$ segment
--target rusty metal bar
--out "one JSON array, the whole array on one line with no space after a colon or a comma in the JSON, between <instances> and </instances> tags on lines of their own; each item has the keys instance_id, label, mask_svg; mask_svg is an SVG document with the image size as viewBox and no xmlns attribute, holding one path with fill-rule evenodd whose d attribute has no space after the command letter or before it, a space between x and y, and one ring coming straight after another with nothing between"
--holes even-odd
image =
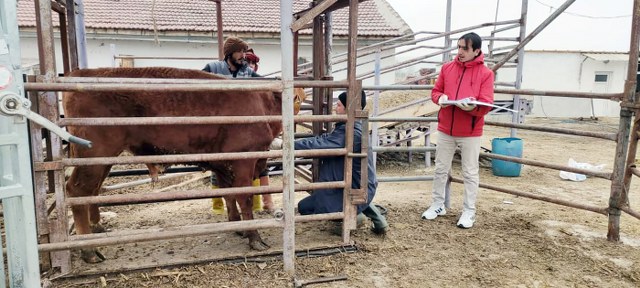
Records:
<instances>
[{"instance_id":1,"label":"rusty metal bar","mask_svg":"<svg viewBox=\"0 0 640 288\"><path fill-rule=\"evenodd\" d=\"M549 127L537 126L533 125L510 123L505 122L489 121L485 121L485 124L493 126L523 129L527 130L548 132L555 133L581 136L597 138L615 141L617 140L617 133L596 132L588 131L581 131L570 129Z\"/></svg>"},{"instance_id":2,"label":"rusty metal bar","mask_svg":"<svg viewBox=\"0 0 640 288\"><path fill-rule=\"evenodd\" d=\"M604 215L607 215L607 209L595 206L583 204L574 203L570 201L566 200L559 199L546 196L542 196L538 194L517 191L515 190L507 189L496 186L485 184L480 183L479 187L509 194L528 198L547 202L569 207L585 210L593 212ZM451 177L451 182L464 183L463 179L454 177Z\"/></svg>"},{"instance_id":3,"label":"rusty metal bar","mask_svg":"<svg viewBox=\"0 0 640 288\"><path fill-rule=\"evenodd\" d=\"M43 171L34 170L34 193L35 211L37 222L38 243L50 243L50 223L47 210L47 172ZM31 122L29 127L31 142L31 149L32 161L37 162L46 160L43 151L43 138L42 127L36 123ZM37 93L33 92L26 92L32 104L31 108L33 112L39 112L39 102ZM51 257L50 253L44 253L40 255L42 265L41 269L48 270L52 268ZM27 76L27 81L35 81L35 76Z\"/></svg>"},{"instance_id":4,"label":"rusty metal bar","mask_svg":"<svg viewBox=\"0 0 640 288\"><path fill-rule=\"evenodd\" d=\"M627 213L631 216L637 218L635 219L640 219L640 213L634 210L633 210L628 206L623 206L619 209Z\"/></svg>"},{"instance_id":5,"label":"rusty metal bar","mask_svg":"<svg viewBox=\"0 0 640 288\"><path fill-rule=\"evenodd\" d=\"M186 226L164 229L164 231L157 231L153 233L137 234L85 240L80 240L43 244L38 245L39 252L44 252L66 250L84 248L92 248L101 246L126 244L146 241L176 239L180 238L209 235L214 233L251 230L283 227L282 221L271 219L261 219L257 220L237 221Z\"/></svg>"},{"instance_id":6,"label":"rusty metal bar","mask_svg":"<svg viewBox=\"0 0 640 288\"><path fill-rule=\"evenodd\" d=\"M640 128L640 121L639 116L636 111L630 108L625 105L621 105L620 115L618 144L615 153L613 173L609 202L609 214L607 240L616 242L620 241L620 225L621 207L625 206L629 202L628 197L628 192L630 188L631 176L632 171L628 167L634 163L637 154L638 142L637 134ZM630 46L626 81L625 82L623 104L631 104L638 105L638 99L636 99L636 89L637 85L636 81L638 65L640 33L640 0L635 0L633 6L633 16L631 25ZM631 129L631 124L633 116L633 128ZM632 137L629 136L633 133Z\"/></svg>"},{"instance_id":7,"label":"rusty metal bar","mask_svg":"<svg viewBox=\"0 0 640 288\"><path fill-rule=\"evenodd\" d=\"M546 19L537 27L526 37L513 49L499 62L493 65L492 69L494 72L507 62L510 58L517 54L519 50L520 50L527 44L545 28L552 22L569 7L572 3L577 0L568 0L559 7Z\"/></svg>"},{"instance_id":8,"label":"rusty metal bar","mask_svg":"<svg viewBox=\"0 0 640 288\"><path fill-rule=\"evenodd\" d=\"M201 92L224 91L244 92L249 91L265 91L282 92L282 83L279 81L267 82L269 81L254 81L248 80L244 81L228 80L219 80L217 81L211 81L211 84L149 84L145 85L133 84L99 83L91 84L55 83L25 83L25 90L30 91L66 91L89 92L98 92L102 91L113 92L147 92L151 91L172 92ZM242 94L237 95L242 97Z\"/></svg>"},{"instance_id":9,"label":"rusty metal bar","mask_svg":"<svg viewBox=\"0 0 640 288\"><path fill-rule=\"evenodd\" d=\"M319 3L315 6L308 10L302 16L292 23L291 27L291 31L296 32L303 28L305 26L311 21L322 14L326 9L338 1L336 0L324 0Z\"/></svg>"},{"instance_id":10,"label":"rusty metal bar","mask_svg":"<svg viewBox=\"0 0 640 288\"><path fill-rule=\"evenodd\" d=\"M185 117L114 117L92 118L63 118L56 123L61 126L119 126L134 125L138 126L145 125L184 125L207 124L213 125L224 124L246 124L270 122L281 122L284 116L189 116ZM293 117L295 123L306 122L343 121L348 118L344 115L301 115Z\"/></svg>"},{"instance_id":11,"label":"rusty metal bar","mask_svg":"<svg viewBox=\"0 0 640 288\"><path fill-rule=\"evenodd\" d=\"M119 55L115 55L114 58L117 59L134 59L149 60L158 59L179 60L210 60L213 58L209 57L193 57L165 56L147 56Z\"/></svg>"},{"instance_id":12,"label":"rusty metal bar","mask_svg":"<svg viewBox=\"0 0 640 288\"><path fill-rule=\"evenodd\" d=\"M76 84L85 83L89 84L98 83L136 84L210 84L236 84L240 81L244 83L263 84L269 81L279 81L275 78L265 79L258 79L254 78L244 79L223 80L201 79L186 79L154 78L127 78L105 77L56 77L51 82L60 83ZM332 88L348 88L348 81L307 80L299 79L294 81L294 87L307 88L319 87ZM40 76L36 78L38 82L43 82L43 78Z\"/></svg>"},{"instance_id":13,"label":"rusty metal bar","mask_svg":"<svg viewBox=\"0 0 640 288\"><path fill-rule=\"evenodd\" d=\"M632 166L628 169L632 172L633 175L640 177L640 169L638 169L635 165L630 165Z\"/></svg>"},{"instance_id":14,"label":"rusty metal bar","mask_svg":"<svg viewBox=\"0 0 640 288\"><path fill-rule=\"evenodd\" d=\"M56 77L55 52L55 48L53 32L51 0L35 0L36 18L36 31L38 42L38 46L41 76L42 82L50 82ZM65 200L63 188L64 176L60 171L47 171L49 193L50 192L54 193L54 197L57 204L55 208L58 215L67 215L66 207L63 205ZM60 115L57 106L58 101L56 93L49 92L38 95L40 114L54 123ZM68 240L68 220L64 217L59 217L51 222L49 238L49 242L59 242ZM61 156L61 141L58 136L46 131L47 160L58 160ZM51 254L51 267L59 267L62 273L68 273L71 268L71 256L69 251Z\"/></svg>"},{"instance_id":15,"label":"rusty metal bar","mask_svg":"<svg viewBox=\"0 0 640 288\"><path fill-rule=\"evenodd\" d=\"M572 172L587 175L605 179L611 180L612 174L607 172L600 172L577 168L572 167L563 165L551 164L540 161L531 160L523 158L514 157L501 155L497 154L480 152L481 156L495 159L528 165L540 167L553 169L555 170Z\"/></svg>"},{"instance_id":16,"label":"rusty metal bar","mask_svg":"<svg viewBox=\"0 0 640 288\"><path fill-rule=\"evenodd\" d=\"M126 194L119 194L99 196L73 197L67 197L67 206L95 204L103 206L110 205L122 205L137 204L183 200L188 200L237 195L262 194L280 193L284 190L282 186L253 186L249 187L237 187L213 189L207 189L179 191L139 194L132 193ZM295 191L304 191L320 189L328 189L343 188L346 184L342 181L336 181L334 182L323 182L298 184L294 185Z\"/></svg>"},{"instance_id":17,"label":"rusty metal bar","mask_svg":"<svg viewBox=\"0 0 640 288\"><path fill-rule=\"evenodd\" d=\"M437 117L369 117L368 120L370 122L436 122L438 121Z\"/></svg>"},{"instance_id":18,"label":"rusty metal bar","mask_svg":"<svg viewBox=\"0 0 640 288\"><path fill-rule=\"evenodd\" d=\"M102 239L113 237L125 236L142 234L149 233L155 233L164 231L168 228L151 228L147 229L128 230L122 231L113 231L101 233L97 233L76 235L70 236L70 240L79 240ZM335 220L340 219L344 216L342 212L337 212L335 213L318 214L310 215L296 215L294 220L296 224L297 223L317 221L330 220ZM200 224L198 225L190 226L184 229L191 229L200 227L199 225L213 225L215 224ZM170 229L176 229L175 227Z\"/></svg>"},{"instance_id":19,"label":"rusty metal bar","mask_svg":"<svg viewBox=\"0 0 640 288\"><path fill-rule=\"evenodd\" d=\"M599 99L616 101L620 101L624 97L624 93L600 93L578 92L556 91L542 91L527 89L495 89L493 93L500 94L516 94L525 95L548 96L564 97L573 98L584 98Z\"/></svg>"},{"instance_id":20,"label":"rusty metal bar","mask_svg":"<svg viewBox=\"0 0 640 288\"><path fill-rule=\"evenodd\" d=\"M359 4L357 0L349 0L348 38L347 55L347 80L349 84L349 88L347 94L346 112L349 118L346 123L345 148L347 152L352 152L354 143L354 130L356 110L361 110L360 103L362 82L357 79L356 72L357 56L358 23L357 19ZM353 159L349 157L345 157L344 166L344 176L345 186L343 196L343 209L344 215L342 231L342 239L344 244L350 244L350 230L356 229L356 213L355 206L352 204L351 197L353 166ZM368 133L366 130L362 133Z\"/></svg>"},{"instance_id":21,"label":"rusty metal bar","mask_svg":"<svg viewBox=\"0 0 640 288\"><path fill-rule=\"evenodd\" d=\"M69 48L69 42L67 30L67 23L66 18L65 9L61 6L62 11L58 12L59 19L59 23L60 27L59 27L61 47L61 51L63 63L63 70L65 74L71 71L70 61ZM51 4L56 3L55 1Z\"/></svg>"},{"instance_id":22,"label":"rusty metal bar","mask_svg":"<svg viewBox=\"0 0 640 288\"><path fill-rule=\"evenodd\" d=\"M156 164L165 163L207 162L233 160L249 159L272 158L279 158L283 156L283 151L266 151L262 152L244 152L222 153L196 154L168 155L137 156L102 157L80 158L66 158L61 160L62 164L66 166L79 166L102 165L131 164L139 164L152 163ZM346 149L320 149L318 150L311 150L295 151L295 157L315 157L338 156L342 156L346 155Z\"/></svg>"},{"instance_id":23,"label":"rusty metal bar","mask_svg":"<svg viewBox=\"0 0 640 288\"><path fill-rule=\"evenodd\" d=\"M66 50L69 54L69 67L71 71L77 70L79 66L78 61L77 43L76 26L75 12L76 12L74 0L66 0L66 15L67 25L65 30L61 29L61 33L66 33L68 41L68 50Z\"/></svg>"},{"instance_id":24,"label":"rusty metal bar","mask_svg":"<svg viewBox=\"0 0 640 288\"><path fill-rule=\"evenodd\" d=\"M216 4L216 30L217 34L218 50L218 58L220 59L224 59L223 46L224 41L223 36L223 24L222 9L222 5L221 0L212 0L217 3Z\"/></svg>"}]
</instances>

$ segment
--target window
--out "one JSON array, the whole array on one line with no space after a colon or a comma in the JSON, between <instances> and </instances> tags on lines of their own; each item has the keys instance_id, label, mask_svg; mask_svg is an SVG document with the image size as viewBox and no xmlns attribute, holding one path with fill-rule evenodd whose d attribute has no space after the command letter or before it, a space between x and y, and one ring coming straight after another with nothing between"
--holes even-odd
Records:
<instances>
[{"instance_id":1,"label":"window","mask_svg":"<svg viewBox=\"0 0 640 288\"><path fill-rule=\"evenodd\" d=\"M608 74L595 74L595 79L594 81L598 83L604 83L608 82Z\"/></svg>"}]
</instances>

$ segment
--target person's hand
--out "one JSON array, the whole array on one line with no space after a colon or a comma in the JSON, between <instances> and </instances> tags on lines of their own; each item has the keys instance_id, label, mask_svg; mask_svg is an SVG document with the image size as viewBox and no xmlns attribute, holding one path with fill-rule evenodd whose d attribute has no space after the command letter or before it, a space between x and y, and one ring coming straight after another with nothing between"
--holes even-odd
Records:
<instances>
[{"instance_id":1,"label":"person's hand","mask_svg":"<svg viewBox=\"0 0 640 288\"><path fill-rule=\"evenodd\" d=\"M274 138L274 139L271 143L269 147L269 150L280 150L282 149L282 145L283 141L282 139L277 137L278 138Z\"/></svg>"},{"instance_id":2,"label":"person's hand","mask_svg":"<svg viewBox=\"0 0 640 288\"><path fill-rule=\"evenodd\" d=\"M470 104L465 102L461 102L461 103L456 104L456 106L465 111L470 111L476 108L476 104Z\"/></svg>"},{"instance_id":3,"label":"person's hand","mask_svg":"<svg viewBox=\"0 0 640 288\"><path fill-rule=\"evenodd\" d=\"M448 104L443 104L443 102L448 100L448 96L444 94L443 94L439 97L438 101L438 105L444 108L445 107L450 105Z\"/></svg>"}]
</instances>

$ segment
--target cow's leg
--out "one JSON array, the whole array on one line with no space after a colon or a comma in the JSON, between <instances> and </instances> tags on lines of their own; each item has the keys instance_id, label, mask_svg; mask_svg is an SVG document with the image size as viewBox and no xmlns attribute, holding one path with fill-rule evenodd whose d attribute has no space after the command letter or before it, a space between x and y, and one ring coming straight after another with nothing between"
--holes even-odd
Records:
<instances>
[{"instance_id":1,"label":"cow's leg","mask_svg":"<svg viewBox=\"0 0 640 288\"><path fill-rule=\"evenodd\" d=\"M256 161L254 160L238 160L233 163L234 177L232 187L251 187L255 169ZM242 220L254 220L252 208L252 195L238 195L236 199L240 207L242 218ZM270 248L261 238L257 230L249 230L244 233L249 239L249 244L252 249L260 251L266 250Z\"/></svg>"},{"instance_id":2,"label":"cow's leg","mask_svg":"<svg viewBox=\"0 0 640 288\"><path fill-rule=\"evenodd\" d=\"M100 215L99 206L92 203L89 207L89 212L90 228L92 233L102 233L106 231L104 227L100 223ZM110 170L111 170L111 165L102 170L103 174L100 179L102 179L101 183L106 179ZM94 190L91 196L98 196L99 194L101 185L98 188Z\"/></svg>"},{"instance_id":3,"label":"cow's leg","mask_svg":"<svg viewBox=\"0 0 640 288\"><path fill-rule=\"evenodd\" d=\"M66 184L67 194L71 197L77 197L98 195L101 184L108 174L110 166L84 166L80 167L76 167ZM97 205L77 205L70 207L73 213L75 230L77 234L87 234L92 233L92 229L91 225L95 226L99 221L99 213ZM81 256L83 260L89 263L96 263L101 262L105 259L95 248L81 249Z\"/></svg>"}]
</instances>

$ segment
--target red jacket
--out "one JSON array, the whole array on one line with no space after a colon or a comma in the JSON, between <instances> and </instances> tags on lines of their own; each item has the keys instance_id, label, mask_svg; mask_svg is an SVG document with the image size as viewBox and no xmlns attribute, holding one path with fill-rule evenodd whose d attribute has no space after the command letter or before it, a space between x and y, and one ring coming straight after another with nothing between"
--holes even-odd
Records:
<instances>
[{"instance_id":1,"label":"red jacket","mask_svg":"<svg viewBox=\"0 0 640 288\"><path fill-rule=\"evenodd\" d=\"M454 100L474 97L476 100L492 104L494 99L494 73L484 65L484 55L482 53L473 60L466 62L460 62L458 58L444 65L441 70L432 92L431 96L434 103L438 103L440 96L444 94L448 96L449 100ZM453 105L451 105L440 109L438 116L438 131L456 137L460 137L481 136L483 132L484 121L484 117L491 109L491 107L477 105L475 109L467 112Z\"/></svg>"}]
</instances>

